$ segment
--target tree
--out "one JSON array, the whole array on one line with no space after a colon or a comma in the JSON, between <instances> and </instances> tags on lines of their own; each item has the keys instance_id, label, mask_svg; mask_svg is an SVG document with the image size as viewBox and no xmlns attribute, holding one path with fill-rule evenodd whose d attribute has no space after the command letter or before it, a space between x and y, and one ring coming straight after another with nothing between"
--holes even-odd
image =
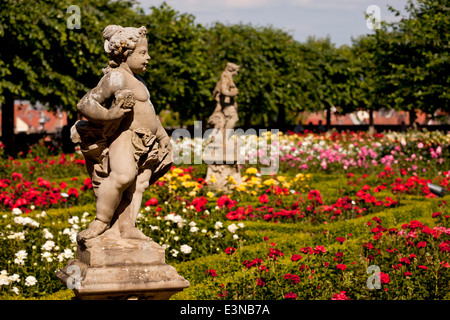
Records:
<instances>
[{"instance_id":1,"label":"tree","mask_svg":"<svg viewBox=\"0 0 450 320\"><path fill-rule=\"evenodd\" d=\"M410 122L414 124L415 116L415 110L419 109L432 115L438 110L448 110L450 93L450 79L448 75L450 64L448 45L450 41L450 19L448 1L444 0L417 0L416 3L410 0L405 8L409 15L398 22L388 23L383 23L381 28L372 36L375 40L375 45L372 49L374 59L378 69L381 81L377 83L376 92L385 105L401 110L410 111ZM400 16L400 12L390 6L390 10Z\"/></svg>"},{"instance_id":2,"label":"tree","mask_svg":"<svg viewBox=\"0 0 450 320\"><path fill-rule=\"evenodd\" d=\"M376 92L376 88L380 80L378 69L374 62L374 54L376 43L372 37L362 36L353 41L350 53L352 57L350 60L351 62L352 77L349 78L349 86L351 89L351 100L354 102L343 113L347 113L359 110L366 110L369 114L369 132L375 132L374 123L373 112L381 108L385 107L379 98L379 93Z\"/></svg>"},{"instance_id":3,"label":"tree","mask_svg":"<svg viewBox=\"0 0 450 320\"><path fill-rule=\"evenodd\" d=\"M59 106L74 115L77 102L88 89L95 85L101 75L101 70L106 64L108 59L103 50L102 30L108 24L117 24L133 20L137 14L132 8L133 1L85 0L80 5L81 22L80 29L68 29L67 20L72 13L67 13L67 8L73 3L69 0L36 0L32 2L19 0L3 0L0 5L0 40L2 44L0 51L0 103L2 103L2 139L5 146L5 152L10 155L15 155L14 133L12 123L14 116L14 99L26 99L34 103L38 100L52 108Z\"/></svg>"},{"instance_id":4,"label":"tree","mask_svg":"<svg viewBox=\"0 0 450 320\"><path fill-rule=\"evenodd\" d=\"M307 67L307 70L311 77L307 84L305 91L307 93L308 103L307 109L311 111L327 110L327 129L330 129L331 117L331 107L339 107L345 111L354 110L354 101L352 98L352 89L349 84L351 78L355 75L352 72L350 63L351 59L350 48L346 46L336 48L329 38L323 39L317 39L310 37L306 42L303 56Z\"/></svg>"},{"instance_id":5,"label":"tree","mask_svg":"<svg viewBox=\"0 0 450 320\"><path fill-rule=\"evenodd\" d=\"M151 7L151 11L145 18L149 33L149 53L152 58L149 63L149 71L142 75L149 87L153 96L152 100L158 112L164 109L169 109L182 115L181 120L187 120L193 117L200 119L205 115L204 110L211 95L210 87L213 86L212 79L212 72L208 58L204 40L205 29L200 25L196 24L194 16L180 13L163 3L160 7Z\"/></svg>"},{"instance_id":6,"label":"tree","mask_svg":"<svg viewBox=\"0 0 450 320\"><path fill-rule=\"evenodd\" d=\"M239 115L244 127L248 128L254 124L282 126L286 120L288 112L298 111L302 92L300 85L304 80L298 43L293 40L291 35L281 30L270 27L255 27L250 24L225 25L217 22L207 32L207 44L211 58L211 64L217 81L227 62L232 62L241 66L236 81L240 93L237 98Z\"/></svg>"}]
</instances>

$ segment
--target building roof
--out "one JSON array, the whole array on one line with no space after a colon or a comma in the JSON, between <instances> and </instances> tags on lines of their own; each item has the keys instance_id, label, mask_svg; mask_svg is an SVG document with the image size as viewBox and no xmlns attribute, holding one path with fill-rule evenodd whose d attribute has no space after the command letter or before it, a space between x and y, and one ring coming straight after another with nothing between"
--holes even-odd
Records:
<instances>
[{"instance_id":1,"label":"building roof","mask_svg":"<svg viewBox=\"0 0 450 320\"><path fill-rule=\"evenodd\" d=\"M58 109L54 111L48 111L42 106L32 106L29 101L22 101L16 100L14 104L14 111L15 117L14 122L15 134L23 132L28 133L38 133L44 131L48 133L55 133L61 131L64 126L67 125L67 113ZM1 129L1 120L2 114L0 110L0 131ZM40 121L44 122L43 128Z\"/></svg>"}]
</instances>

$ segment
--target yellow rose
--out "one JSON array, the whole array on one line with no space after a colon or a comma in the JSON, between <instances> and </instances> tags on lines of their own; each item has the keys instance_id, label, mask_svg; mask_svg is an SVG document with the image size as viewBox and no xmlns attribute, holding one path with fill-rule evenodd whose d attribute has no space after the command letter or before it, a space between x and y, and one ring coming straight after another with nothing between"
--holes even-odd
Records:
<instances>
[{"instance_id":1,"label":"yellow rose","mask_svg":"<svg viewBox=\"0 0 450 320\"><path fill-rule=\"evenodd\" d=\"M237 184L237 183L234 178L233 176L228 176L228 183L233 184Z\"/></svg>"},{"instance_id":2,"label":"yellow rose","mask_svg":"<svg viewBox=\"0 0 450 320\"><path fill-rule=\"evenodd\" d=\"M269 179L268 179L263 182L265 186L266 185L269 186L278 184L279 183L275 180L271 178Z\"/></svg>"}]
</instances>

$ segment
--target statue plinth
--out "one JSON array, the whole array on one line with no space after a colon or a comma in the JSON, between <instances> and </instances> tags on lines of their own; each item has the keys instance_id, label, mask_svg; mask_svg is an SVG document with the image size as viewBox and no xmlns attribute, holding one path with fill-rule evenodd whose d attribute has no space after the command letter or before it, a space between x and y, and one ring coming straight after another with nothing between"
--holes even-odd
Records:
<instances>
[{"instance_id":1,"label":"statue plinth","mask_svg":"<svg viewBox=\"0 0 450 320\"><path fill-rule=\"evenodd\" d=\"M209 119L208 122L214 128L211 137L211 142L205 149L203 159L208 165L207 174L205 180L208 184L208 188L226 193L231 192L234 185L238 185L242 182L241 178L237 150L237 141L232 138L230 130L232 130L239 119L238 114L238 107L235 98L239 92L232 78L238 73L239 66L233 63L228 62L225 69L222 73L218 82L213 92L212 100L216 101L216 107Z\"/></svg>"},{"instance_id":2,"label":"statue plinth","mask_svg":"<svg viewBox=\"0 0 450 320\"><path fill-rule=\"evenodd\" d=\"M56 273L56 277L63 283L73 290L77 299L84 300L134 299L143 300L159 300L168 299L174 294L190 286L187 280L178 274L175 268L165 263L165 250L160 246L151 240L122 239L111 229L96 238L86 241L85 245L78 245L77 252L77 259L70 260L65 267Z\"/></svg>"},{"instance_id":3,"label":"statue plinth","mask_svg":"<svg viewBox=\"0 0 450 320\"><path fill-rule=\"evenodd\" d=\"M219 190L224 193L230 193L235 185L241 184L242 182L237 153L236 141L229 139L222 144L213 142L206 146L203 159L208 166L205 180L208 184L208 188L216 191ZM227 143L233 147L227 149Z\"/></svg>"}]
</instances>

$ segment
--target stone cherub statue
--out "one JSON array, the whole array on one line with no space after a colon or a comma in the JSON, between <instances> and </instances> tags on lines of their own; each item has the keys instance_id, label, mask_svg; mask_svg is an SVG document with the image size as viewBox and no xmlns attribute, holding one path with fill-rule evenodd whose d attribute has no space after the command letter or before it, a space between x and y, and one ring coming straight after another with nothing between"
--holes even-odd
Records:
<instances>
[{"instance_id":1,"label":"stone cherub statue","mask_svg":"<svg viewBox=\"0 0 450 320\"><path fill-rule=\"evenodd\" d=\"M78 103L77 109L87 120L78 121L72 129L72 140L79 143L86 160L86 166L93 183L96 200L96 216L87 229L79 233L77 240L81 244L100 235L110 228L114 228L121 238L149 240L136 226L135 223L141 204L144 191L168 171L172 163L171 140L161 123L150 100L150 95L143 81L138 75L145 71L150 57L148 53L147 31L145 27L138 28L109 25L103 30L104 48L111 59L98 85L87 93Z\"/></svg>"},{"instance_id":2,"label":"stone cherub statue","mask_svg":"<svg viewBox=\"0 0 450 320\"><path fill-rule=\"evenodd\" d=\"M209 119L208 122L210 124L225 137L226 129L233 129L239 119L238 116L237 103L235 102L235 98L238 94L238 90L233 80L233 77L238 74L239 66L233 63L228 62L225 69L222 73L218 82L213 92L213 100L217 101L216 107Z\"/></svg>"},{"instance_id":3,"label":"stone cherub statue","mask_svg":"<svg viewBox=\"0 0 450 320\"><path fill-rule=\"evenodd\" d=\"M205 178L210 188L227 192L231 191L231 187L229 181L229 177L232 177L236 184L240 184L241 180L240 171L238 163L238 145L237 140L233 139L232 135L234 127L239 119L238 114L238 107L235 98L239 92L232 78L237 74L240 67L234 63L228 62L217 83L213 92L213 98L216 102L216 107L207 122L214 127L210 136L210 143L206 146L203 158L208 165L207 173Z\"/></svg>"}]
</instances>

